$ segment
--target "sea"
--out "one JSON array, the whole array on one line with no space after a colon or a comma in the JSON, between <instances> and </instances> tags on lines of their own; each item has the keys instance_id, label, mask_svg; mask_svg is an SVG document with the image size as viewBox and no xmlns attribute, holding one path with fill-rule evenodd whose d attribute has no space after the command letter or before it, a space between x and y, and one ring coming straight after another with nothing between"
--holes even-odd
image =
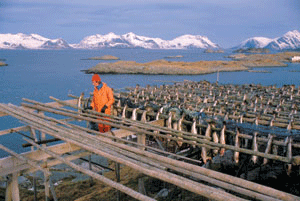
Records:
<instances>
[{"instance_id":1,"label":"sea","mask_svg":"<svg viewBox=\"0 0 300 201\"><path fill-rule=\"evenodd\" d=\"M112 55L120 58L120 60L133 61L143 63L163 59L173 61L186 61L215 60L231 60L226 57L233 54L232 50L227 50L223 53L204 53L203 50L157 50L135 49L105 49L101 50L0 50L0 60L4 59L8 66L0 67L0 103L11 103L19 106L23 98L25 98L42 102L54 102L48 97L51 96L63 100L69 99L68 94L78 96L83 92L87 95L94 90L91 81L92 75L86 74L82 71L92 67L101 62L116 62L114 61L88 60L88 58L107 55ZM181 82L185 80L198 81L205 80L211 82L217 81L221 84L260 84L265 86L272 85L280 86L294 84L297 88L300 84L300 63L288 63L288 67L279 67L253 68L253 70L264 71L269 71L269 73L240 71L238 72L224 72L201 75L141 75L119 74L106 74L100 75L103 81L116 91L124 90L128 87L135 87L138 83L141 87L168 84L172 84L175 82ZM0 143L18 153L29 151L19 146L24 142L21 135L13 133L8 135L0 136ZM0 117L0 130L21 126L24 124L16 119L8 116ZM8 155L5 151L0 151L0 158ZM167 58L174 56L182 55L182 58Z\"/></svg>"}]
</instances>

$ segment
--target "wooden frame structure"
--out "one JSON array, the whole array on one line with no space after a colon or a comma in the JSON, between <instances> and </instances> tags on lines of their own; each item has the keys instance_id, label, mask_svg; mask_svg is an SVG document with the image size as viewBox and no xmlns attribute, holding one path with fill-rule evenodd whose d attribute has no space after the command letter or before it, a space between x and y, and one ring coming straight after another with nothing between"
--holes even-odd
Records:
<instances>
[{"instance_id":1,"label":"wooden frame structure","mask_svg":"<svg viewBox=\"0 0 300 201\"><path fill-rule=\"evenodd\" d=\"M299 157L290 154L283 156L262 152L228 144L212 142L212 136L200 135L186 131L179 131L171 127L166 127L166 122L169 117L158 113L159 119L149 122L139 121L134 118L129 119L111 115L107 115L91 111L82 112L78 106L79 97L71 100L61 101L52 97L55 102L46 104L25 99L21 107L10 104L0 104L0 116L9 115L18 119L23 122L25 126L0 131L0 135L23 131L30 132L31 137L24 140L37 149L26 153L18 154L1 145L0 148L12 156L0 159L0 175L9 177L5 200L20 200L17 180L18 176L27 172L43 171L45 176L45 199L49 200L50 194L49 181L50 167L60 163L65 163L71 167L139 200L156 200L133 190L117 182L111 180L90 170L84 169L70 161L87 155L96 154L121 164L126 165L144 174L172 184L207 198L217 200L243 200L247 199L264 200L300 200L299 197L259 184L201 167L191 163L199 163L199 161L151 147L146 145L146 136L151 136L155 138L162 138L168 140L174 140L211 150L220 150L224 149L247 154L298 166ZM109 124L116 129L111 132L101 134L87 128L70 123L71 120ZM35 131L40 131L46 143L46 134L65 142L54 146L38 145ZM295 143L290 139L286 142L273 140L273 144L286 146L290 150L294 147L299 148L299 144ZM125 110L133 113L134 109L121 107L116 103L113 109L121 111ZM45 112L62 116L67 119L56 119L45 115ZM242 139L250 139L254 140L254 136L239 133L238 137ZM126 136L137 135L137 142L127 141ZM77 155L62 156L65 153L72 153L78 150L85 150ZM255 137L258 142L269 143L268 139ZM76 110L65 109L64 106L75 108ZM221 132L222 129L212 128L213 130ZM150 111L148 115L157 116ZM230 134L234 131L226 131ZM185 122L191 125L192 122Z\"/></svg>"}]
</instances>

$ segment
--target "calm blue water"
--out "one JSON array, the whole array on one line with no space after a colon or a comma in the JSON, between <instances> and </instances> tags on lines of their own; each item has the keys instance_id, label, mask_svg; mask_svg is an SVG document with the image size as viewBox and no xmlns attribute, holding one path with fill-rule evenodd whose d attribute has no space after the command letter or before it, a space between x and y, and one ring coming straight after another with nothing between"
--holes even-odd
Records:
<instances>
[{"instance_id":1,"label":"calm blue water","mask_svg":"<svg viewBox=\"0 0 300 201\"><path fill-rule=\"evenodd\" d=\"M18 105L22 102L22 98L27 98L42 102L53 102L48 96L52 96L61 99L69 99L67 95L71 94L79 96L81 92L87 94L93 90L91 83L91 75L87 75L80 71L94 66L101 61L89 60L81 60L91 57L107 55L117 56L122 60L132 60L138 62L147 62L155 60L164 59L168 56L182 55L184 58L176 59L166 59L173 61L225 60L229 60L223 57L233 54L229 51L222 53L211 54L205 53L201 50L162 50L124 49L112 49L108 50L5 50L0 50L0 59L6 59L6 63L10 66L0 67L0 103L12 103ZM300 70L300 64L289 64L289 67L271 68L260 68L257 70L268 70L272 73L227 72L221 72L219 75L219 83L224 84L250 84L275 85L279 87L285 84L294 84L298 87L300 84L299 78L300 72L289 72L292 70ZM170 81L177 81L190 80L195 81L206 80L212 82L217 81L217 75L215 74L186 76L142 75L102 75L102 80L115 90L127 87L135 87L136 83L144 87L148 84L152 85L171 84ZM0 141L7 147L12 148L24 142L18 134L0 136ZM10 117L0 117L0 130L6 129L22 125L19 121ZM14 151L20 152L25 150L18 149ZM0 152L0 158L4 154Z\"/></svg>"}]
</instances>

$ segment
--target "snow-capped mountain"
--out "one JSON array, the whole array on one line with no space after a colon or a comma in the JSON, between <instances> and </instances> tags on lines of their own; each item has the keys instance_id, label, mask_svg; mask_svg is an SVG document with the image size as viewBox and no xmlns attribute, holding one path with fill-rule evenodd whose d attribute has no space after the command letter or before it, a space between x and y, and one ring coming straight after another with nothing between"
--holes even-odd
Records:
<instances>
[{"instance_id":1,"label":"snow-capped mountain","mask_svg":"<svg viewBox=\"0 0 300 201\"><path fill-rule=\"evenodd\" d=\"M28 35L21 33L17 33L19 34L0 34L0 49L62 49L71 48L68 44L67 42L62 39L49 39L41 36L37 34L32 34Z\"/></svg>"},{"instance_id":2,"label":"snow-capped mountain","mask_svg":"<svg viewBox=\"0 0 300 201\"><path fill-rule=\"evenodd\" d=\"M197 36L191 35L185 35L178 37L168 42L170 43L172 47L175 47L175 49L190 49L199 48L206 49L213 48L211 49L220 48L219 45L216 44L210 41L207 37L203 36L195 35Z\"/></svg>"},{"instance_id":3,"label":"snow-capped mountain","mask_svg":"<svg viewBox=\"0 0 300 201\"><path fill-rule=\"evenodd\" d=\"M220 49L219 45L210 41L207 37L198 35L183 35L171 40L164 40L160 38L154 38L137 35L131 32L121 35L117 35L113 33L109 33L105 35L96 34L96 35L87 36L77 44L68 44L64 39L52 39L46 38L37 34L33 34L27 35L22 33L14 34L0 34L0 49L66 49L70 48L79 49L93 49L116 48L133 48L156 49ZM231 49L265 48L277 50L298 49L300 48L300 32L296 30L287 33L280 37L273 39L262 37L256 37L250 38L244 41L239 45Z\"/></svg>"},{"instance_id":4,"label":"snow-capped mountain","mask_svg":"<svg viewBox=\"0 0 300 201\"><path fill-rule=\"evenodd\" d=\"M238 46L236 48L240 49L253 48L263 48L269 44L273 39L262 37L253 37L251 38L250 38L244 41Z\"/></svg>"},{"instance_id":5,"label":"snow-capped mountain","mask_svg":"<svg viewBox=\"0 0 300 201\"><path fill-rule=\"evenodd\" d=\"M257 48L264 48L276 50L296 49L300 48L300 32L296 30L292 31L290 31L285 34L281 37L280 37L273 39L262 37L256 37L250 38L244 41L239 45L233 48L234 49L238 49Z\"/></svg>"},{"instance_id":6,"label":"snow-capped mountain","mask_svg":"<svg viewBox=\"0 0 300 201\"><path fill-rule=\"evenodd\" d=\"M42 49L68 49L72 47L64 40L62 39L52 39L54 40L49 40L47 41L42 45L41 46Z\"/></svg>"},{"instance_id":7,"label":"snow-capped mountain","mask_svg":"<svg viewBox=\"0 0 300 201\"><path fill-rule=\"evenodd\" d=\"M210 48L214 49L220 47L218 45L212 42L206 37L201 36L185 35L176 38L172 40L165 40L158 38L152 38L143 36L139 36L131 32L123 35L118 35L111 33L104 35L100 35L98 34L86 37L78 44L70 45L75 48L86 49L90 49L113 48L134 48L157 49L185 49L196 48L205 49Z\"/></svg>"},{"instance_id":8,"label":"snow-capped mountain","mask_svg":"<svg viewBox=\"0 0 300 201\"><path fill-rule=\"evenodd\" d=\"M281 37L276 39L275 39L266 46L266 48L279 50L290 49L295 49L300 48L300 32L296 30L288 32Z\"/></svg>"}]
</instances>

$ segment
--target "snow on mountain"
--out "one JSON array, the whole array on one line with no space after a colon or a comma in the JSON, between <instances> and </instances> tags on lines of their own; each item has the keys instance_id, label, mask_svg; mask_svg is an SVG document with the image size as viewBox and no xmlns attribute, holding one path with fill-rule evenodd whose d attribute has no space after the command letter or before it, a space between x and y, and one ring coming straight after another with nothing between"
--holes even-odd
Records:
<instances>
[{"instance_id":1,"label":"snow on mountain","mask_svg":"<svg viewBox=\"0 0 300 201\"><path fill-rule=\"evenodd\" d=\"M0 49L65 49L69 48L82 49L93 49L116 48L133 48L156 49L220 49L219 45L210 41L207 37L198 35L183 35L171 40L164 40L160 38L154 38L137 35L131 32L121 35L117 35L111 32L105 35L98 34L89 36L86 37L77 44L69 44L62 39L49 39L36 34L27 35L22 33L14 34L0 34ZM296 30L287 33L280 37L273 39L262 37L256 37L250 38L244 41L239 45L233 48L234 49L263 48L273 49L277 50L296 49L300 48L300 32Z\"/></svg>"},{"instance_id":2,"label":"snow on mountain","mask_svg":"<svg viewBox=\"0 0 300 201\"><path fill-rule=\"evenodd\" d=\"M295 49L300 48L300 32L296 30L288 32L281 37L276 39L275 39L266 46L266 48L279 50L290 49Z\"/></svg>"},{"instance_id":3,"label":"snow on mountain","mask_svg":"<svg viewBox=\"0 0 300 201\"><path fill-rule=\"evenodd\" d=\"M49 40L44 43L44 44L40 46L40 48L45 49L67 49L72 47L64 40L62 39L52 39L54 40Z\"/></svg>"},{"instance_id":4,"label":"snow on mountain","mask_svg":"<svg viewBox=\"0 0 300 201\"><path fill-rule=\"evenodd\" d=\"M120 36L123 40L127 42L131 47L135 47L149 49L160 49L164 42L162 39L158 38L152 38L143 36L139 36L131 32ZM162 49L164 49L163 47Z\"/></svg>"},{"instance_id":5,"label":"snow on mountain","mask_svg":"<svg viewBox=\"0 0 300 201\"><path fill-rule=\"evenodd\" d=\"M300 48L300 32L296 30L292 31L290 31L285 34L281 37L280 37L273 39L262 37L256 37L250 38L244 41L239 45L233 48L234 49L238 49L257 48L265 48L269 49L278 50L295 49Z\"/></svg>"},{"instance_id":6,"label":"snow on mountain","mask_svg":"<svg viewBox=\"0 0 300 201\"><path fill-rule=\"evenodd\" d=\"M218 45L210 41L207 37L187 35L181 36L170 41L157 38L152 38L143 36L139 36L131 32L123 35L117 35L113 33L110 33L106 35L100 35L98 34L86 37L78 44L71 45L72 47L82 49L90 49L113 48L135 48L156 49L178 49L201 48L218 48Z\"/></svg>"},{"instance_id":7,"label":"snow on mountain","mask_svg":"<svg viewBox=\"0 0 300 201\"><path fill-rule=\"evenodd\" d=\"M273 41L273 39L262 37L252 37L254 38L250 38L244 41L238 46L235 48L239 49L256 48L263 48L269 44L269 43Z\"/></svg>"},{"instance_id":8,"label":"snow on mountain","mask_svg":"<svg viewBox=\"0 0 300 201\"><path fill-rule=\"evenodd\" d=\"M171 41L169 42L171 43L173 47L177 47L174 49L179 49L184 48L182 49L200 48L204 49L213 48L218 48L220 47L216 44L210 41L207 37L203 36L195 35L197 36L191 35L184 35L174 39Z\"/></svg>"},{"instance_id":9,"label":"snow on mountain","mask_svg":"<svg viewBox=\"0 0 300 201\"><path fill-rule=\"evenodd\" d=\"M12 34L8 33L10 34L0 34L0 49L61 49L70 48L70 47L67 43L67 42L62 39L52 39L52 40L41 36L37 34L32 34L28 35L21 33L16 34Z\"/></svg>"},{"instance_id":10,"label":"snow on mountain","mask_svg":"<svg viewBox=\"0 0 300 201\"><path fill-rule=\"evenodd\" d=\"M86 49L98 49L108 47L115 47L120 45L121 46L122 41L121 41L119 36L114 34L115 33L109 33L105 35L102 35L98 34L94 35L85 37L79 44L71 44L71 47L75 48Z\"/></svg>"}]
</instances>

